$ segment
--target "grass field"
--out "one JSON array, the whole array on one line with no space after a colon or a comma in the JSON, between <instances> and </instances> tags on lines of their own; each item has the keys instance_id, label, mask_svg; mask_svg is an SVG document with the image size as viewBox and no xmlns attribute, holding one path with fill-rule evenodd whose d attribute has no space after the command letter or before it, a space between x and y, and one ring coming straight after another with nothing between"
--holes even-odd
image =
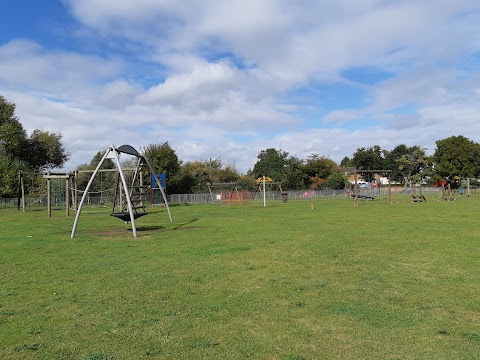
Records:
<instances>
[{"instance_id":1,"label":"grass field","mask_svg":"<svg viewBox=\"0 0 480 360\"><path fill-rule=\"evenodd\" d=\"M80 219L75 239L69 239L74 217L66 218L63 211L56 211L51 219L46 219L46 210L28 209L26 213L10 209L0 210L0 359L238 359L480 359L480 197L474 196L449 202L431 201L412 204L405 198L392 205L382 201L363 203L356 209L350 199L288 202L254 203L247 205L181 205L172 207L173 224L169 223L165 210L156 208L147 216L137 220L138 238L133 239L129 226L105 213L85 210Z\"/></svg>"}]
</instances>

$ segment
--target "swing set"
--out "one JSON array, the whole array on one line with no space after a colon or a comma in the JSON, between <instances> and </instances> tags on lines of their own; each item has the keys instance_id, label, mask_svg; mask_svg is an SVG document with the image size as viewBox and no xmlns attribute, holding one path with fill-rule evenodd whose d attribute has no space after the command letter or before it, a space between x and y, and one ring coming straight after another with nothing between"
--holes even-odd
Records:
<instances>
[{"instance_id":1,"label":"swing set","mask_svg":"<svg viewBox=\"0 0 480 360\"><path fill-rule=\"evenodd\" d=\"M54 192L57 194L52 194L52 190L53 186L52 181L65 181L65 193L60 195L64 195L66 216L67 218L70 213L70 203L71 199L69 196L69 191L73 176L71 174L63 173L52 173L49 171L45 173L26 173L22 171L19 171L18 176L17 193L18 191L17 202L17 209L26 212L26 187L30 190L35 187L40 188L42 193L46 192L47 200L47 210L48 218L52 218L52 202L53 198L57 199L58 191ZM32 186L25 186L25 177L32 179ZM46 181L46 191L45 189L38 180L39 176ZM55 190L59 189L63 186L56 183ZM37 184L34 187L33 183Z\"/></svg>"},{"instance_id":2,"label":"swing set","mask_svg":"<svg viewBox=\"0 0 480 360\"><path fill-rule=\"evenodd\" d=\"M85 203L89 205L104 205L105 203L113 201L113 196L115 188L114 186L108 187L116 177L111 173L119 171L115 168L112 169L108 168L103 168L98 171L97 177L99 175L101 179L95 179L88 192ZM85 180L85 176L90 176L87 174L91 174L96 170L83 169L81 170L75 170L74 175L74 182L73 187L70 188L73 205L73 210L77 211L79 198L78 194L82 194L86 191L79 189L79 184L86 184L89 180ZM125 172L129 171L130 172L135 169L126 168L122 170Z\"/></svg>"},{"instance_id":3,"label":"swing set","mask_svg":"<svg viewBox=\"0 0 480 360\"><path fill-rule=\"evenodd\" d=\"M353 170L354 182L354 193L351 195L354 199L354 206L358 208L359 204L358 199L367 200L375 200L373 192L370 194L362 194L360 190L358 175L366 173L383 174L388 174L388 200L391 205L392 201L392 197L390 177L391 170Z\"/></svg>"},{"instance_id":4,"label":"swing set","mask_svg":"<svg viewBox=\"0 0 480 360\"><path fill-rule=\"evenodd\" d=\"M116 182L114 199L112 211L110 215L126 222L131 222L133 236L137 238L135 219L147 215L145 202L147 198L146 186L143 185L143 175L142 168L147 167L151 174L155 173L152 167L146 158L129 145L123 145L118 148L111 145L105 153L94 171L84 191L78 207L70 238L74 238L81 212L90 188L96 176L100 171L102 165L107 159L111 159L116 167L118 174ZM130 184L128 184L124 173L122 169L119 158L121 154L125 154L133 156L136 160L136 165L132 179ZM166 196L159 178L154 177L163 196L170 221L172 223L172 218ZM117 202L120 208L117 212L116 206Z\"/></svg>"},{"instance_id":5,"label":"swing set","mask_svg":"<svg viewBox=\"0 0 480 360\"><path fill-rule=\"evenodd\" d=\"M207 185L210 196L210 201L213 203L218 203L220 200L222 205L227 204L237 203L241 203L245 202L250 203L250 192L238 190L237 183L235 182L215 183L211 182L207 182Z\"/></svg>"}]
</instances>

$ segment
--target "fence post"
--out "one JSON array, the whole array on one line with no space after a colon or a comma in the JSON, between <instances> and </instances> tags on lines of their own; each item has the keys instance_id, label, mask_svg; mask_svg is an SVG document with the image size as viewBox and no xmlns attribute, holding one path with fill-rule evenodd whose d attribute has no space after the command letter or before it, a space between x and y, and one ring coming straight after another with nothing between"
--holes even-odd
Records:
<instances>
[{"instance_id":1,"label":"fence post","mask_svg":"<svg viewBox=\"0 0 480 360\"><path fill-rule=\"evenodd\" d=\"M47 206L48 218L51 218L51 186L50 171L48 171L47 184Z\"/></svg>"}]
</instances>

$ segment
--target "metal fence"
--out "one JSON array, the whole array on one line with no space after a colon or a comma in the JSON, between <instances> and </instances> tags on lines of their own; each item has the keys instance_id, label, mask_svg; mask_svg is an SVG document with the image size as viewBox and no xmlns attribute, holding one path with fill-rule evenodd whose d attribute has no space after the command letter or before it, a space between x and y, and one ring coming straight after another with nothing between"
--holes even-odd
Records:
<instances>
[{"instance_id":1,"label":"metal fence","mask_svg":"<svg viewBox=\"0 0 480 360\"><path fill-rule=\"evenodd\" d=\"M333 198L342 198L349 197L353 194L344 190L336 190L327 189L323 190L301 190L278 192L274 192L266 191L266 197L267 201L281 201L285 199L282 195L286 196L287 201L310 200L319 200ZM174 204L191 203L209 203L216 202L221 203L221 200L215 198L217 194L213 194L213 200L211 194L173 194L168 196L169 203ZM381 187L379 188L359 188L359 195L364 195L374 197L388 197L388 187ZM392 196L404 194L409 195L414 193L419 194L420 189L397 187L391 187ZM422 194L427 195L441 195L441 189L437 187L421 187ZM252 201L263 200L263 194L259 192L250 192L250 198ZM476 189L471 189L472 193L476 192Z\"/></svg>"},{"instance_id":2,"label":"metal fence","mask_svg":"<svg viewBox=\"0 0 480 360\"><path fill-rule=\"evenodd\" d=\"M270 191L265 192L267 201L282 201L317 200L349 197L351 193L340 190L302 190L278 192ZM167 196L170 204L216 203L221 203L216 194L202 193L204 194L172 194ZM365 195L373 197L388 197L388 187L381 187L379 188L359 188L359 195ZM93 195L86 198L86 205L112 205L113 201L113 196L95 196ZM33 207L47 207L47 197L37 196L28 196L24 199L26 208ZM401 187L391 187L392 196L404 194L409 195L415 193L419 194L420 190L409 187L405 188ZM0 198L0 208L13 208L17 207L17 198ZM52 208L65 208L65 196L52 196ZM421 187L422 194L427 195L441 195L441 189L437 187ZM263 201L263 194L259 192L249 192L251 201ZM480 192L480 189L470 189L472 194ZM460 190L456 190L454 194L459 194Z\"/></svg>"}]
</instances>

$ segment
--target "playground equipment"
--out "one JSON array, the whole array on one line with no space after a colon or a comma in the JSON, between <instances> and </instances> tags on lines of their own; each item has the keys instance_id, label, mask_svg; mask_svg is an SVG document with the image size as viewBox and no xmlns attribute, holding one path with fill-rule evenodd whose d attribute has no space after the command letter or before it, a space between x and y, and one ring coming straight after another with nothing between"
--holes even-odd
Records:
<instances>
[{"instance_id":1,"label":"playground equipment","mask_svg":"<svg viewBox=\"0 0 480 360\"><path fill-rule=\"evenodd\" d=\"M102 168L98 170L97 177L100 176L100 179L95 178L86 196L86 204L92 205L94 204L99 205L103 205L108 202L113 202L114 194L116 189L114 184L117 177L118 170L115 168ZM79 184L84 183L86 185L91 176L95 171L94 169L83 169L79 170L75 170L74 173L73 187L71 187L72 209L77 211L79 200L78 194L82 194L86 191L79 189ZM134 172L136 170L132 168L124 168L123 170L126 175Z\"/></svg>"},{"instance_id":2,"label":"playground equipment","mask_svg":"<svg viewBox=\"0 0 480 360\"><path fill-rule=\"evenodd\" d=\"M36 179L41 176L42 178L46 180L47 204L47 214L48 218L52 218L52 181L59 180L65 180L65 201L66 217L69 217L70 203L69 192L70 184L73 178L72 174L62 173L52 173L49 171L46 173L25 173L19 170L18 179L18 185L17 208L19 211L21 206L24 213L26 211L25 200L25 176L32 177Z\"/></svg>"},{"instance_id":3,"label":"playground equipment","mask_svg":"<svg viewBox=\"0 0 480 360\"><path fill-rule=\"evenodd\" d=\"M354 193L351 195L354 199L354 206L358 208L358 199L370 200L374 200L373 192L371 195L360 194L359 189L359 182L357 174L372 173L381 174L389 174L393 171L389 170L354 170L353 174L354 176ZM389 203L392 203L392 196L391 189L390 176L388 176L388 197Z\"/></svg>"},{"instance_id":4,"label":"playground equipment","mask_svg":"<svg viewBox=\"0 0 480 360\"><path fill-rule=\"evenodd\" d=\"M162 191L160 190L160 186L165 193L166 189L166 176L165 172L160 174L151 174L150 202L152 206L152 207L156 205L164 205L165 203L165 199L163 198ZM159 181L155 180L158 179Z\"/></svg>"},{"instance_id":5,"label":"playground equipment","mask_svg":"<svg viewBox=\"0 0 480 360\"><path fill-rule=\"evenodd\" d=\"M245 201L250 203L250 191L242 191L238 190L237 183L235 182L218 183L206 182L209 191L210 197L210 201L213 203L229 204L236 203L242 203Z\"/></svg>"},{"instance_id":6,"label":"playground equipment","mask_svg":"<svg viewBox=\"0 0 480 360\"><path fill-rule=\"evenodd\" d=\"M281 187L281 182L276 182L274 181L269 177L264 176L256 179L256 183L258 187L254 195L254 199L257 192L259 192L263 195L263 199L264 207L266 207L266 186L268 185L273 186L277 186L277 192L281 193L283 201L286 202L287 200L287 193L283 193L283 191Z\"/></svg>"},{"instance_id":7,"label":"playground equipment","mask_svg":"<svg viewBox=\"0 0 480 360\"><path fill-rule=\"evenodd\" d=\"M411 202L427 202L427 201L426 197L422 194L422 185L420 184L418 184L419 189L419 193L417 196L416 189L417 188L416 184L413 184L413 194L410 195L411 199Z\"/></svg>"},{"instance_id":8,"label":"playground equipment","mask_svg":"<svg viewBox=\"0 0 480 360\"><path fill-rule=\"evenodd\" d=\"M124 221L131 222L133 236L137 238L136 230L135 219L142 216L147 215L144 202L145 198L142 189L141 167L147 166L151 173L155 173L152 167L146 158L137 152L134 148L129 145L123 145L118 148L111 145L105 153L97 166L84 191L79 205L77 211L70 238L74 238L76 229L85 199L95 177L99 172L102 165L106 159L111 159L118 170L117 185L116 187L115 198L125 196L125 201L121 201L121 210L116 212L115 207L116 200L114 203L111 215ZM125 176L120 163L119 157L122 153L130 155L137 159L137 164L130 188L127 184ZM160 190L165 201L165 206L169 216L170 222L172 222L172 218L166 197L159 179L155 176L155 180L158 184Z\"/></svg>"},{"instance_id":9,"label":"playground equipment","mask_svg":"<svg viewBox=\"0 0 480 360\"><path fill-rule=\"evenodd\" d=\"M441 189L439 200L449 201L456 200L453 196L455 190L458 190L460 195L464 195L466 191L467 197L470 197L470 178L464 178L462 179L456 175L453 180L440 180L435 183L434 186L440 187L440 191Z\"/></svg>"},{"instance_id":10,"label":"playground equipment","mask_svg":"<svg viewBox=\"0 0 480 360\"><path fill-rule=\"evenodd\" d=\"M454 196L453 198L453 193L451 188L451 184L449 183L445 184L441 184L441 186L440 200L449 201L455 200Z\"/></svg>"}]
</instances>

